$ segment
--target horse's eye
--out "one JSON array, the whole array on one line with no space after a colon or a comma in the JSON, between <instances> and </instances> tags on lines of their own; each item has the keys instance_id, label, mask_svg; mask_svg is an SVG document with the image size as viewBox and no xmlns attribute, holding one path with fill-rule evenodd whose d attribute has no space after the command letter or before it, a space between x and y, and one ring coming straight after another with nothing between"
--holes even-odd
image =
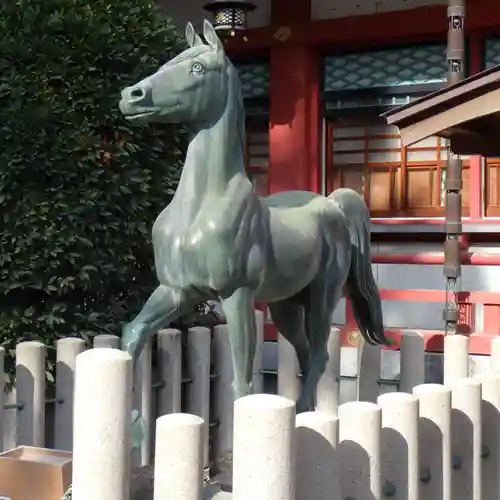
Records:
<instances>
[{"instance_id":1,"label":"horse's eye","mask_svg":"<svg viewBox=\"0 0 500 500\"><path fill-rule=\"evenodd\" d=\"M190 72L194 74L199 75L203 74L205 71L205 67L199 62L194 62L191 67Z\"/></svg>"}]
</instances>

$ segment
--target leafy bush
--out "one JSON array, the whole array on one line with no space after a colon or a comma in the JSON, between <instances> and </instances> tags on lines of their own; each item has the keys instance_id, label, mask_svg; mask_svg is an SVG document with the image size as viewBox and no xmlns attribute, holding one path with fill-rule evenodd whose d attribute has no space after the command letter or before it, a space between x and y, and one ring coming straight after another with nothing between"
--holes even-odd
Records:
<instances>
[{"instance_id":1,"label":"leafy bush","mask_svg":"<svg viewBox=\"0 0 500 500\"><path fill-rule=\"evenodd\" d=\"M133 128L123 119L117 107L121 89L147 76L183 48L171 22L161 16L149 0L4 0L0 5L0 334L11 368L14 344L27 339L38 339L50 345L59 337L80 335L87 339L96 334L119 333L123 321L131 319L157 284L153 266L150 236L153 220L171 200L178 178L186 135L180 128L172 126Z\"/></svg>"}]
</instances>

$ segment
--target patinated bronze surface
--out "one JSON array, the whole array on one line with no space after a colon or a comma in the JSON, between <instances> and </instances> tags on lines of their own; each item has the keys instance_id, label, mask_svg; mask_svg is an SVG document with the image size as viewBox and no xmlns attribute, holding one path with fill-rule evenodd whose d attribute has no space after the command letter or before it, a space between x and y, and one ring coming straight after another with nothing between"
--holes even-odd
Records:
<instances>
[{"instance_id":1,"label":"patinated bronze surface","mask_svg":"<svg viewBox=\"0 0 500 500\"><path fill-rule=\"evenodd\" d=\"M254 302L259 301L268 303L272 319L280 331L295 348L305 381L296 410L302 411L313 408L315 388L327 361L326 343L329 335L332 313L345 287L351 301L362 334L369 343L385 343L380 300L371 269L370 254L369 213L362 198L352 190L341 189L327 197L306 191L284 192L260 199L254 192L244 167L245 114L238 76L211 24L205 20L204 29L205 45L189 23L185 29L189 48L160 68L157 72L122 91L120 109L126 118L139 124L155 122L186 123L192 134L180 182L173 200L154 222L152 234L159 285L136 317L123 328L122 345L136 360L148 336L188 311L198 302L209 299L220 300L228 325L232 352L235 397L251 394L252 365L255 349L256 329L254 319Z\"/></svg>"}]
</instances>

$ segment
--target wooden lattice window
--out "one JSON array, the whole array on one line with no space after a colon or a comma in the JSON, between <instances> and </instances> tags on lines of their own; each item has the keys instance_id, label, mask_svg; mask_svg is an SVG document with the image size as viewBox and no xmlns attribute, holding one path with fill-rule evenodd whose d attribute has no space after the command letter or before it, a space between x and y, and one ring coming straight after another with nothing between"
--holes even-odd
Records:
<instances>
[{"instance_id":1,"label":"wooden lattice window","mask_svg":"<svg viewBox=\"0 0 500 500\"><path fill-rule=\"evenodd\" d=\"M342 187L352 188L364 196L373 217L435 217L444 215L444 186L447 151L444 140L433 136L408 147L403 147L397 127L377 123L367 124L339 124L329 123L327 138L327 186L329 191ZM464 215L468 215L468 191L469 165L466 159L463 164L463 207Z\"/></svg>"},{"instance_id":2,"label":"wooden lattice window","mask_svg":"<svg viewBox=\"0 0 500 500\"><path fill-rule=\"evenodd\" d=\"M268 185L269 147L269 132L267 123L247 124L245 156L246 170L254 186L255 192L261 196L265 196L269 194Z\"/></svg>"},{"instance_id":3,"label":"wooden lattice window","mask_svg":"<svg viewBox=\"0 0 500 500\"><path fill-rule=\"evenodd\" d=\"M485 215L489 217L496 217L500 216L500 158L487 158L485 161L485 206L486 204Z\"/></svg>"}]
</instances>

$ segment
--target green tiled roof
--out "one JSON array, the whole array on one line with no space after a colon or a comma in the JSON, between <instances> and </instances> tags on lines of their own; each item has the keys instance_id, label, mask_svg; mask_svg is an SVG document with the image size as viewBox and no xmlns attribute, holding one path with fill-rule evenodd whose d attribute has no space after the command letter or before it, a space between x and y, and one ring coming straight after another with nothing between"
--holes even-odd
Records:
<instances>
[{"instance_id":1,"label":"green tiled roof","mask_svg":"<svg viewBox=\"0 0 500 500\"><path fill-rule=\"evenodd\" d=\"M269 64L266 62L261 62L257 63L237 64L234 66L237 68L242 88L243 98L266 97L269 95Z\"/></svg>"},{"instance_id":2,"label":"green tiled roof","mask_svg":"<svg viewBox=\"0 0 500 500\"><path fill-rule=\"evenodd\" d=\"M328 56L324 59L324 90L331 91L363 89L418 84L446 82L447 75L446 44L435 44L433 45L422 45L393 49L389 49L360 53L340 54Z\"/></svg>"},{"instance_id":3,"label":"green tiled roof","mask_svg":"<svg viewBox=\"0 0 500 500\"><path fill-rule=\"evenodd\" d=\"M496 65L500 64L500 38L491 38L486 40L485 45L485 69L489 69Z\"/></svg>"}]
</instances>

